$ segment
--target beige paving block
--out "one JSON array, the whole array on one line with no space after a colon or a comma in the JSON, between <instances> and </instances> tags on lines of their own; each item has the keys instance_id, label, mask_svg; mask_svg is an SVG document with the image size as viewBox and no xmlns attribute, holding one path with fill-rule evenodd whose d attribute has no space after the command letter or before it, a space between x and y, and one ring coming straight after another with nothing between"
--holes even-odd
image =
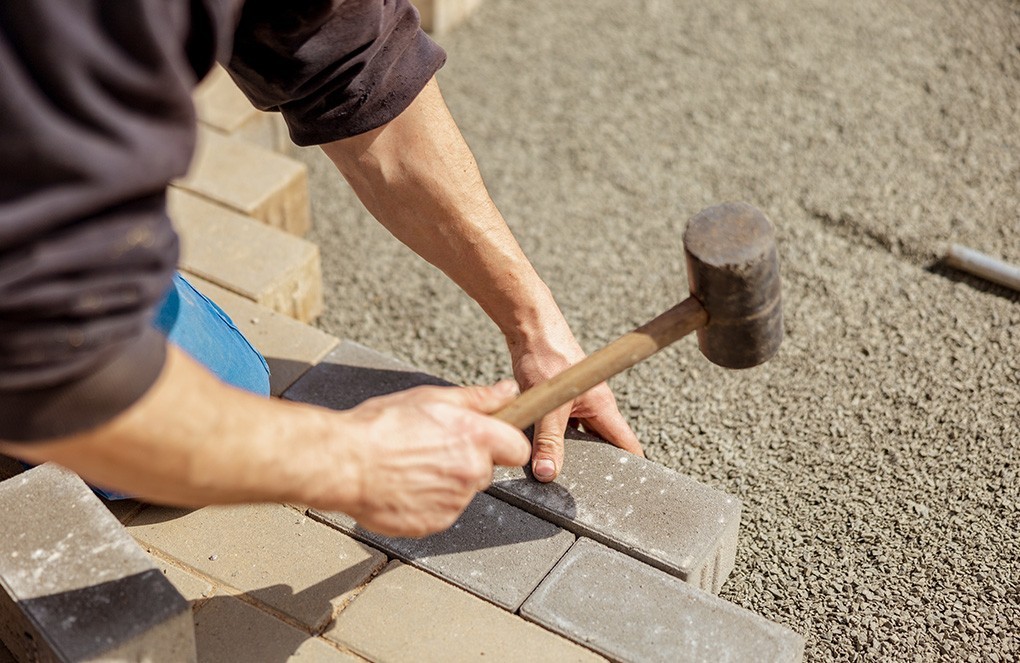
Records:
<instances>
[{"instance_id":1,"label":"beige paving block","mask_svg":"<svg viewBox=\"0 0 1020 663\"><path fill-rule=\"evenodd\" d=\"M200 127L196 152L188 174L174 185L298 236L305 234L310 227L310 216L307 169L303 163L242 140L228 137L204 127Z\"/></svg>"},{"instance_id":2,"label":"beige paving block","mask_svg":"<svg viewBox=\"0 0 1020 663\"><path fill-rule=\"evenodd\" d=\"M383 554L297 512L281 505L246 505L233 507L208 507L194 511L149 507L128 525L129 532L148 548L198 571L226 589L243 593L313 632L321 631L329 622L335 609L349 601L353 593L386 563L386 558Z\"/></svg>"},{"instance_id":3,"label":"beige paving block","mask_svg":"<svg viewBox=\"0 0 1020 663\"><path fill-rule=\"evenodd\" d=\"M443 34L462 22L481 4L481 0L413 0L413 3L420 13L422 27L427 31L434 34Z\"/></svg>"},{"instance_id":4,"label":"beige paving block","mask_svg":"<svg viewBox=\"0 0 1020 663\"><path fill-rule=\"evenodd\" d=\"M228 134L236 131L244 125L256 118L259 113L222 67L216 66L194 90L193 99L199 121L213 129Z\"/></svg>"},{"instance_id":5,"label":"beige paving block","mask_svg":"<svg viewBox=\"0 0 1020 663\"><path fill-rule=\"evenodd\" d=\"M288 153L293 147L286 124L280 114L263 112L255 108L222 67L216 66L195 90L193 97L200 123L208 128L236 139L240 139L283 154Z\"/></svg>"},{"instance_id":6,"label":"beige paving block","mask_svg":"<svg viewBox=\"0 0 1020 663\"><path fill-rule=\"evenodd\" d=\"M192 603L206 599L214 595L215 589L213 585L203 578L175 566L157 557L153 557L153 561L156 566L184 598Z\"/></svg>"},{"instance_id":7,"label":"beige paving block","mask_svg":"<svg viewBox=\"0 0 1020 663\"><path fill-rule=\"evenodd\" d=\"M195 615L195 632L199 663L243 663L297 661L301 663L344 663L362 660L357 657L339 650L325 641L294 628L251 606L236 598L217 596L207 602Z\"/></svg>"},{"instance_id":8,"label":"beige paving block","mask_svg":"<svg viewBox=\"0 0 1020 663\"><path fill-rule=\"evenodd\" d=\"M168 197L168 207L175 227L181 238L180 268L264 306L304 322L311 321L321 313L323 306L322 280L319 250L315 244L265 225L183 190L170 190Z\"/></svg>"},{"instance_id":9,"label":"beige paving block","mask_svg":"<svg viewBox=\"0 0 1020 663\"><path fill-rule=\"evenodd\" d=\"M191 274L186 274L187 280L226 312L245 336L265 357L271 369L270 384L272 395L279 396L311 367L315 365L339 343L338 339L316 328L296 321Z\"/></svg>"},{"instance_id":10,"label":"beige paving block","mask_svg":"<svg viewBox=\"0 0 1020 663\"><path fill-rule=\"evenodd\" d=\"M324 636L373 661L391 662L444 661L514 661L542 662L603 661L601 657L424 572L394 561L344 610Z\"/></svg>"}]
</instances>

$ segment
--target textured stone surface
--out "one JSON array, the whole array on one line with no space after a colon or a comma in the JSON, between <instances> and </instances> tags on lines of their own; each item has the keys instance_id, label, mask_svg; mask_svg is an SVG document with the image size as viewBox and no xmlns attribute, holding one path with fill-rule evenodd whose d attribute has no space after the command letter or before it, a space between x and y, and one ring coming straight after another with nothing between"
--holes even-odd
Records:
<instances>
[{"instance_id":1,"label":"textured stone surface","mask_svg":"<svg viewBox=\"0 0 1020 663\"><path fill-rule=\"evenodd\" d=\"M553 663L602 660L597 655L421 571L394 561L342 612L324 637L343 644L368 659L387 663L427 661L520 661Z\"/></svg>"},{"instance_id":2,"label":"textured stone surface","mask_svg":"<svg viewBox=\"0 0 1020 663\"><path fill-rule=\"evenodd\" d=\"M200 128L195 156L186 177L174 184L274 227L302 236L310 227L310 218L306 168L304 164L243 140L227 137L208 129Z\"/></svg>"},{"instance_id":3,"label":"textured stone surface","mask_svg":"<svg viewBox=\"0 0 1020 663\"><path fill-rule=\"evenodd\" d=\"M269 308L307 323L322 312L322 282L318 247L310 242L268 226L183 190L170 189L168 204L175 228L181 237L180 268Z\"/></svg>"},{"instance_id":4,"label":"textured stone surface","mask_svg":"<svg viewBox=\"0 0 1020 663\"><path fill-rule=\"evenodd\" d=\"M0 540L0 640L18 659L55 658L62 660L141 659L187 661L195 658L190 606L78 476L49 463L23 473L0 484L0 518L5 534Z\"/></svg>"},{"instance_id":5,"label":"textured stone surface","mask_svg":"<svg viewBox=\"0 0 1020 663\"><path fill-rule=\"evenodd\" d=\"M293 660L311 663L340 663L359 661L357 657L339 650L322 639L313 637L236 598L217 596L210 600L198 610L194 619L199 663L243 663L289 661Z\"/></svg>"},{"instance_id":6,"label":"textured stone surface","mask_svg":"<svg viewBox=\"0 0 1020 663\"><path fill-rule=\"evenodd\" d=\"M446 531L418 539L385 537L362 529L346 514L311 511L314 516L411 564L435 574L510 611L515 611L571 546L575 538L569 532L483 493L476 496L455 524Z\"/></svg>"},{"instance_id":7,"label":"textured stone surface","mask_svg":"<svg viewBox=\"0 0 1020 663\"><path fill-rule=\"evenodd\" d=\"M447 381L417 371L412 367L351 341L343 341L316 366L303 375L284 395L286 399L314 404L340 410L351 408L369 398L423 385L450 385Z\"/></svg>"},{"instance_id":8,"label":"textured stone surface","mask_svg":"<svg viewBox=\"0 0 1020 663\"><path fill-rule=\"evenodd\" d=\"M312 366L316 364L339 343L338 339L311 326L298 322L196 276L188 274L188 279L196 288L224 309L247 339L264 355L270 368L270 384L272 396L279 396Z\"/></svg>"},{"instance_id":9,"label":"textured stone surface","mask_svg":"<svg viewBox=\"0 0 1020 663\"><path fill-rule=\"evenodd\" d=\"M208 507L194 511L149 507L128 525L129 532L146 546L200 572L233 591L241 592L302 624L312 631L319 631L328 623L335 608L342 604L386 562L385 555L283 505L250 505L233 507Z\"/></svg>"},{"instance_id":10,"label":"textured stone surface","mask_svg":"<svg viewBox=\"0 0 1020 663\"><path fill-rule=\"evenodd\" d=\"M735 605L696 589L674 577L589 539L580 539L521 608L522 615L554 631L621 661L705 662L710 663L754 661L792 662L801 660L805 641L799 635Z\"/></svg>"},{"instance_id":11,"label":"textured stone surface","mask_svg":"<svg viewBox=\"0 0 1020 663\"><path fill-rule=\"evenodd\" d=\"M577 431L571 431L566 442L566 459L561 473L555 482L545 484L535 481L527 469L496 467L490 493L560 525L576 534L592 538L668 572L705 590L717 593L734 566L741 507L737 499L660 465L632 455Z\"/></svg>"}]
</instances>

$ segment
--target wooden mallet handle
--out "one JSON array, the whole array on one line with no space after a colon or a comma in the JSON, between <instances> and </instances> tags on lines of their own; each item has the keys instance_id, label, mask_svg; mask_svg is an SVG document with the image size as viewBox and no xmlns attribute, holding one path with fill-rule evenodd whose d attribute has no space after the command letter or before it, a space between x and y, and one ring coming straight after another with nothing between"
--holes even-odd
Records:
<instances>
[{"instance_id":1,"label":"wooden mallet handle","mask_svg":"<svg viewBox=\"0 0 1020 663\"><path fill-rule=\"evenodd\" d=\"M681 303L638 328L624 335L553 378L526 391L511 403L493 415L521 429L525 429L556 408L572 400L611 377L629 368L695 330L707 324L709 315L699 301L692 296Z\"/></svg>"}]
</instances>

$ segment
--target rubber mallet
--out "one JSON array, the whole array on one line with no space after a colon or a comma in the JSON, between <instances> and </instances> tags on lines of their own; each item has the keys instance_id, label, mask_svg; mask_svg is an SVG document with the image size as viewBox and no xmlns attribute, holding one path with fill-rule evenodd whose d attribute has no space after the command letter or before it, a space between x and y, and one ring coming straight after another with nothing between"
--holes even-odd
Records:
<instances>
[{"instance_id":1,"label":"rubber mallet","mask_svg":"<svg viewBox=\"0 0 1020 663\"><path fill-rule=\"evenodd\" d=\"M696 330L701 351L712 363L729 368L749 368L769 360L778 350L783 337L780 277L773 225L762 212L745 203L728 203L703 210L689 220L683 238L691 296L676 306L597 351L557 376L526 391L494 416L523 430L553 410Z\"/></svg>"}]
</instances>

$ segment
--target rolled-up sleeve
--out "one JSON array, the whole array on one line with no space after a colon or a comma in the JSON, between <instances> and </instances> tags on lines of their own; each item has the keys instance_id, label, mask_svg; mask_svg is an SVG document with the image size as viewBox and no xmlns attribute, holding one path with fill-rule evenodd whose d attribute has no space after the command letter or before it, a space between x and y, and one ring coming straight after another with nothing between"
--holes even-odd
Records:
<instances>
[{"instance_id":1,"label":"rolled-up sleeve","mask_svg":"<svg viewBox=\"0 0 1020 663\"><path fill-rule=\"evenodd\" d=\"M291 4L278 0L250 0L245 4L235 36L233 52L226 68L255 105L263 110L282 112L295 143L302 145L321 144L367 132L389 122L406 109L446 60L445 52L421 30L418 13L408 0L316 0Z\"/></svg>"},{"instance_id":2,"label":"rolled-up sleeve","mask_svg":"<svg viewBox=\"0 0 1020 663\"><path fill-rule=\"evenodd\" d=\"M193 29L188 4L158 1L38 0L0 4L0 440L27 441L65 436L102 424L136 402L158 378L165 357L165 339L151 328L152 312L168 288L177 259L177 239L165 211L166 183L185 172L194 144L194 112L190 99L196 70L183 46Z\"/></svg>"}]
</instances>

